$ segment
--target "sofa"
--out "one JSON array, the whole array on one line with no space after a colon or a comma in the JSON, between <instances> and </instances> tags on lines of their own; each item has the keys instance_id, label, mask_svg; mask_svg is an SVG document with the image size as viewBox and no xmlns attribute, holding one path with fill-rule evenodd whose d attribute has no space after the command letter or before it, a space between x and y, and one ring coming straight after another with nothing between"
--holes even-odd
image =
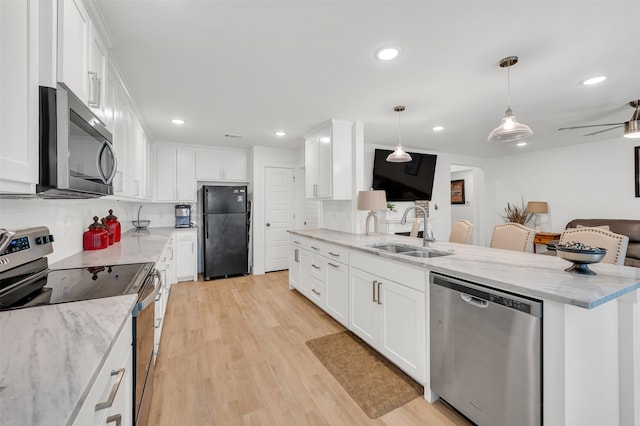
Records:
<instances>
[{"instance_id":1,"label":"sofa","mask_svg":"<svg viewBox=\"0 0 640 426\"><path fill-rule=\"evenodd\" d=\"M640 220L616 219L573 219L566 225L565 229L581 227L599 227L608 226L610 231L619 234L625 235L629 237L629 241L626 255L624 263L627 266L640 267ZM548 249L555 252L555 246L558 242L557 240L548 243Z\"/></svg>"}]
</instances>

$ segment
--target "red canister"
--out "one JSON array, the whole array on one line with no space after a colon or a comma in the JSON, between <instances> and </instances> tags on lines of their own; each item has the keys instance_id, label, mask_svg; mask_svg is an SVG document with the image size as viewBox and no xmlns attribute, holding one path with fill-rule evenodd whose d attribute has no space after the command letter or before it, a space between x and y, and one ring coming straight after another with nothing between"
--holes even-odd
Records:
<instances>
[{"instance_id":1,"label":"red canister","mask_svg":"<svg viewBox=\"0 0 640 426\"><path fill-rule=\"evenodd\" d=\"M111 228L114 234L114 242L119 242L121 239L121 225L118 219L114 214L113 216L113 210L109 209L109 214L105 219L105 224Z\"/></svg>"},{"instance_id":2,"label":"red canister","mask_svg":"<svg viewBox=\"0 0 640 426\"><path fill-rule=\"evenodd\" d=\"M95 250L104 249L108 247L109 234L107 230L98 222L99 218L96 216L93 217L94 223L90 225L88 230L83 233L83 250Z\"/></svg>"},{"instance_id":3,"label":"red canister","mask_svg":"<svg viewBox=\"0 0 640 426\"><path fill-rule=\"evenodd\" d=\"M114 239L115 231L108 226L105 222L105 218L101 218L101 223L103 227L108 233L108 244L111 245L114 243Z\"/></svg>"}]
</instances>

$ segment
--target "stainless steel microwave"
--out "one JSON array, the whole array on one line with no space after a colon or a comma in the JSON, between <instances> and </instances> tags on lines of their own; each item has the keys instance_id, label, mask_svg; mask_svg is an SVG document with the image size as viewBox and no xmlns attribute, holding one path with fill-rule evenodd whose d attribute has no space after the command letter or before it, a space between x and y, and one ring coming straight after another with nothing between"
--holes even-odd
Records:
<instances>
[{"instance_id":1,"label":"stainless steel microwave","mask_svg":"<svg viewBox=\"0 0 640 426\"><path fill-rule=\"evenodd\" d=\"M117 161L112 142L112 136L105 126L81 100L65 87L59 85L55 88L40 86L40 111L39 132L40 140L39 183L36 188L38 195L44 198L93 198L113 194L112 182L117 170Z\"/></svg>"}]
</instances>

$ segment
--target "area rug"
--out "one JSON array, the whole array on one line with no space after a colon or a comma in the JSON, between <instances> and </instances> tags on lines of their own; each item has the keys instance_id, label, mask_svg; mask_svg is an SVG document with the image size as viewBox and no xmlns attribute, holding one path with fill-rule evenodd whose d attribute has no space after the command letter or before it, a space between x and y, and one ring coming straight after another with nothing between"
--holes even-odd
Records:
<instances>
[{"instance_id":1,"label":"area rug","mask_svg":"<svg viewBox=\"0 0 640 426\"><path fill-rule=\"evenodd\" d=\"M371 348L359 338L350 332L344 331L315 339L305 342L308 347L370 418L375 419L407 403L423 394L423 387Z\"/></svg>"}]
</instances>

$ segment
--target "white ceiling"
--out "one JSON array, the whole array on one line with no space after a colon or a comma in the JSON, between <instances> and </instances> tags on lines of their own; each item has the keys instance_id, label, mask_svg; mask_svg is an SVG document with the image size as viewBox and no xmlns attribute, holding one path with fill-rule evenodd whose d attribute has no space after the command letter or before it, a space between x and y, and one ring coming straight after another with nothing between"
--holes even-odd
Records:
<instances>
[{"instance_id":1,"label":"white ceiling","mask_svg":"<svg viewBox=\"0 0 640 426\"><path fill-rule=\"evenodd\" d=\"M634 111L627 102L640 98L640 58L637 35L640 1L344 1L96 0L110 34L112 54L127 84L152 140L208 145L245 147L259 145L293 148L303 146L303 134L330 118L364 121L365 143L394 146L398 138L398 115L392 108L397 105L407 106L401 117L403 145L409 148L489 157L603 140L622 140L622 128L592 136L581 136L595 129L557 131L558 127L628 121ZM518 120L530 126L534 132L525 148L486 142L487 134L500 123L507 105L507 70L498 66L500 58L517 54L520 63L511 68L511 106ZM402 47L401 56L392 62L379 62L373 52L389 43ZM581 86L579 82L594 75L606 75L609 79L597 86ZM178 116L187 122L178 128L169 121ZM283 129L288 135L279 139L272 132ZM430 130L435 125L446 126L440 134ZM242 135L241 139L224 138L227 133Z\"/></svg>"}]
</instances>

